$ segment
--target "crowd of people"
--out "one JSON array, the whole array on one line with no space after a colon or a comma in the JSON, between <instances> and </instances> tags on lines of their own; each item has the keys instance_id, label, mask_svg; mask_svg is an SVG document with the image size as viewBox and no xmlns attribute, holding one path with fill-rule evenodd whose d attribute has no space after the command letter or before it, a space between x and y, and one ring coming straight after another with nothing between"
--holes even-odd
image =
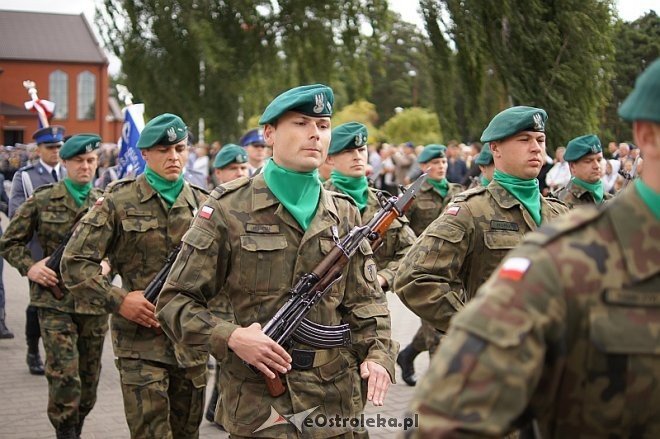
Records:
<instances>
[{"instance_id":1,"label":"crowd of people","mask_svg":"<svg viewBox=\"0 0 660 439\"><path fill-rule=\"evenodd\" d=\"M542 107L508 107L493 117L477 143L370 145L367 126L355 121L332 127L334 90L322 84L294 87L272 99L258 124L234 144L195 145L185 123L177 114L163 113L147 122L136 145L146 164L143 174L119 179L113 149L103 147L98 135L78 134L65 139L63 127L45 127L34 134L38 159L14 172L7 204L11 223L0 240L0 255L30 281L30 306L26 313L27 364L31 374L47 376L49 395L47 413L59 439L80 438L86 417L95 405L103 343L109 327L131 438L195 438L203 418L209 354L217 360L215 387L205 416L236 437L368 437L368 431L351 423L298 431L288 422L264 426L273 414L317 410L329 418L358 419L367 403L383 406L398 363L406 385L418 385L413 360L424 350L434 356L428 373L423 378L410 409L419 416L419 427L408 432L412 437L453 437L460 434L565 437L656 436L660 430L655 399L660 392L660 360L657 356L660 193L660 59L639 78L618 114L633 124L634 144L611 142L605 154L598 136L586 132L557 149L554 163L546 153L546 126L552 120ZM318 290L324 294L301 318L308 334L274 341L261 329L289 299L290 288L298 281L317 287L321 261L333 253L346 258L344 268ZM355 248L343 248L343 236L374 218L391 197L415 191L415 199L382 235L370 235ZM411 343L402 349L392 338L387 292L392 292L422 320ZM167 260L168 276L155 301L144 297ZM4 321L4 306L0 315L0 338L14 337ZM38 352L40 337L46 353L45 368Z\"/></svg>"}]
</instances>

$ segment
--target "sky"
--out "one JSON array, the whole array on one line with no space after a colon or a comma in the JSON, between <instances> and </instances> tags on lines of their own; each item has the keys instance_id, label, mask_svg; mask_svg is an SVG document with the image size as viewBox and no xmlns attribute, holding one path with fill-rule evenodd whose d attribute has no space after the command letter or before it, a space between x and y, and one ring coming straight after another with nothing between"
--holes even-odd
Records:
<instances>
[{"instance_id":1,"label":"sky","mask_svg":"<svg viewBox=\"0 0 660 439\"><path fill-rule=\"evenodd\" d=\"M0 9L11 10L18 10L75 14L84 13L89 23L94 29L94 8L96 3L100 3L100 0L0 0ZM616 0L617 7L620 17L627 21L632 21L643 15L651 9L660 14L660 0ZM400 14L403 20L422 26L422 20L416 8L411 7L411 0L389 0L392 9ZM109 56L110 60L109 70L111 74L117 73L119 66L119 62L116 58Z\"/></svg>"}]
</instances>

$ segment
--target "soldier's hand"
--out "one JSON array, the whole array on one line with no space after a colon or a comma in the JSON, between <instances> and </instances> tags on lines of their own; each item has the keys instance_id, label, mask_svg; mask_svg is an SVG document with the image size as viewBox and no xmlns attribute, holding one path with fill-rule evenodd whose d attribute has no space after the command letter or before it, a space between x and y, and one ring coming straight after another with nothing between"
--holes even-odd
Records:
<instances>
[{"instance_id":1,"label":"soldier's hand","mask_svg":"<svg viewBox=\"0 0 660 439\"><path fill-rule=\"evenodd\" d=\"M119 314L129 320L148 328L159 328L160 326L155 316L155 306L148 301L144 296L143 291L139 290L130 292L126 295L119 309Z\"/></svg>"},{"instance_id":2,"label":"soldier's hand","mask_svg":"<svg viewBox=\"0 0 660 439\"><path fill-rule=\"evenodd\" d=\"M387 391L391 382L390 377L386 369L382 366L372 361L365 361L360 366L361 379L368 379L367 400L372 401L374 406L382 406L384 402Z\"/></svg>"},{"instance_id":3,"label":"soldier's hand","mask_svg":"<svg viewBox=\"0 0 660 439\"><path fill-rule=\"evenodd\" d=\"M259 323L254 323L248 327L235 329L230 336L227 342L229 347L243 360L255 367L265 375L270 378L276 378L272 370L285 374L291 369L291 363L292 359L285 349L274 341L263 332Z\"/></svg>"},{"instance_id":4,"label":"soldier's hand","mask_svg":"<svg viewBox=\"0 0 660 439\"><path fill-rule=\"evenodd\" d=\"M56 273L45 265L49 258L49 256L39 261L32 265L28 271L27 275L30 280L39 284L45 287L51 287L57 284L59 280Z\"/></svg>"}]
</instances>

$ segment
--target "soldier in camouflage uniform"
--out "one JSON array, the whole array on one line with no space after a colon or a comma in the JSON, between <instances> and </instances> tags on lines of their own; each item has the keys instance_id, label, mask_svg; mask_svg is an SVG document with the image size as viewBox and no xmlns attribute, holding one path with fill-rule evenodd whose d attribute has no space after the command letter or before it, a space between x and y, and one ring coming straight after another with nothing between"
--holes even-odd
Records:
<instances>
[{"instance_id":1,"label":"soldier in camouflage uniform","mask_svg":"<svg viewBox=\"0 0 660 439\"><path fill-rule=\"evenodd\" d=\"M446 175L448 164L446 156L446 147L442 145L431 144L426 146L418 158L421 170L428 174L427 179L421 186L420 191L407 214L410 219L410 224L414 232L418 236L437 218L453 197L463 191L463 187L458 184L447 182ZM400 352L397 361L402 370L402 378L409 386L414 386L416 382L414 367L414 359L422 352L428 350L432 356L439 342L439 335L433 326L422 318L422 324L414 336L412 342Z\"/></svg>"},{"instance_id":2,"label":"soldier in camouflage uniform","mask_svg":"<svg viewBox=\"0 0 660 439\"><path fill-rule=\"evenodd\" d=\"M178 116L166 113L153 119L145 125L137 144L147 164L145 172L136 178L119 180L108 187L104 195L84 218L66 248L62 262L63 279L76 300L90 308L112 313L111 330L116 363L120 373L126 418L132 437L169 438L197 438L203 410L207 355L173 344L160 329L154 314L155 307L144 298L143 291L162 267L167 256L180 241L192 218L207 196L205 191L184 181L182 174L182 155L187 147L187 128ZM123 287L112 286L98 269L98 262L106 256L122 279Z\"/></svg>"},{"instance_id":3,"label":"soldier in camouflage uniform","mask_svg":"<svg viewBox=\"0 0 660 439\"><path fill-rule=\"evenodd\" d=\"M71 137L60 150L60 155L68 172L67 178L57 183L41 186L20 206L0 242L0 252L5 259L31 280L30 287L30 304L37 308L42 337L46 354L46 375L49 387L48 417L56 430L57 438L77 438L80 434L85 416L92 410L96 400L96 392L101 369L101 357L104 339L108 328L108 315L103 309L86 307L77 301L71 293L61 286L64 297L58 301L48 288L59 283L58 274L45 265L50 256L73 226L75 217L94 203L102 192L91 187L97 166L97 155L94 150L98 148L101 140L99 136L82 134ZM28 246L35 233L46 257L37 262L33 260ZM108 274L109 268L106 263L104 273Z\"/></svg>"},{"instance_id":4,"label":"soldier in camouflage uniform","mask_svg":"<svg viewBox=\"0 0 660 439\"><path fill-rule=\"evenodd\" d=\"M235 144L224 144L220 151L216 154L213 164L215 180L220 184L228 183L241 177L247 177L249 173L248 156L245 149ZM219 399L221 402L220 373L220 363L217 361L215 371L215 384L205 415L207 420L214 423L220 427L224 428L216 419L216 410ZM209 303L209 308L215 316L223 320L229 321L233 321L233 313L226 294L217 294Z\"/></svg>"},{"instance_id":5,"label":"soldier in camouflage uniform","mask_svg":"<svg viewBox=\"0 0 660 439\"><path fill-rule=\"evenodd\" d=\"M330 140L330 118L333 100L332 89L321 85L309 85L288 90L270 103L259 122L265 126L264 137L275 153L262 172L250 179L242 178L216 188L202 208L183 238L184 245L171 271L158 303L158 318L169 337L205 353L208 349L222 363L221 384L224 402L218 409L221 423L235 437L301 438L354 437L350 428L303 428L301 433L291 424L278 424L266 428L273 410L280 414L291 414L314 409L310 414L346 417L359 416L363 397L382 406L393 373L397 344L390 339L390 318L385 296L376 282L376 267L370 246L365 241L348 264L341 279L307 316L311 320L328 326L344 322L351 326L353 345L342 348L318 349L295 342L289 352L266 336L260 328L287 300L289 290L299 276L312 270L333 247L336 239L360 222L360 216L350 197L322 189L316 170L325 159ZM234 313L235 323L219 319L208 310L207 303L220 293L227 293ZM278 397L269 396L262 374L274 378L273 370L282 374L288 391ZM256 374L247 363L262 372Z\"/></svg>"},{"instance_id":6,"label":"soldier in camouflage uniform","mask_svg":"<svg viewBox=\"0 0 660 439\"><path fill-rule=\"evenodd\" d=\"M355 122L350 122L339 126L332 130L331 141L326 161L332 168L329 180L324 183L325 189L350 195L356 203L361 213L363 223L367 224L381 207L377 194L379 191L369 187L366 175L367 155L367 143L368 132L365 125ZM377 249L374 255L378 270L377 277L383 291L390 289L393 284L395 274L398 269L400 260L406 253L417 237L408 225L408 220L405 216L394 221L386 233L381 247Z\"/></svg>"},{"instance_id":7,"label":"soldier in camouflage uniform","mask_svg":"<svg viewBox=\"0 0 660 439\"><path fill-rule=\"evenodd\" d=\"M555 196L571 208L578 205L597 205L612 198L610 194L604 192L601 176L602 146L597 136L591 134L578 137L570 141L567 146L564 159L569 165L572 177L568 184L558 192Z\"/></svg>"},{"instance_id":8,"label":"soldier in camouflage uniform","mask_svg":"<svg viewBox=\"0 0 660 439\"><path fill-rule=\"evenodd\" d=\"M479 167L481 174L479 181L479 186L485 187L489 185L493 178L494 173L495 169L492 152L489 143L485 143L481 151L475 160L475 162Z\"/></svg>"},{"instance_id":9,"label":"soldier in camouflage uniform","mask_svg":"<svg viewBox=\"0 0 660 439\"><path fill-rule=\"evenodd\" d=\"M559 201L541 197L537 177L544 161L546 112L541 109L529 107L512 107L495 116L482 135L481 142L490 142L495 164L494 178L487 187L474 188L456 196L440 217L430 225L409 251L396 277L394 290L409 308L444 333L452 316L474 297L477 289L486 280L508 251L520 243L524 234L535 229L541 224L566 212L567 208Z\"/></svg>"},{"instance_id":10,"label":"soldier in camouflage uniform","mask_svg":"<svg viewBox=\"0 0 660 439\"><path fill-rule=\"evenodd\" d=\"M527 236L522 246L511 253L470 303L452 321L450 330L415 396L412 408L419 416L419 430L410 432L410 436L427 438L501 436L534 417L541 438L613 437L660 438L660 313L657 308L660 301L660 60L656 60L637 80L634 90L618 110L623 119L633 120L633 135L644 156L646 169L641 178L601 209L589 208L579 209Z\"/></svg>"}]
</instances>

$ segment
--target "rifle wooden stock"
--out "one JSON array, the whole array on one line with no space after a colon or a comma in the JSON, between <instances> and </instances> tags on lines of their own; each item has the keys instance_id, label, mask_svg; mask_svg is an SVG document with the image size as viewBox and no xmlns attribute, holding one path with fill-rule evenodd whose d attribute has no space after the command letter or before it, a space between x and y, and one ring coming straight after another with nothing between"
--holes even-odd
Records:
<instances>
[{"instance_id":1,"label":"rifle wooden stock","mask_svg":"<svg viewBox=\"0 0 660 439\"><path fill-rule=\"evenodd\" d=\"M277 371L273 371L275 374L275 378L270 378L263 374L269 394L274 397L280 396L286 392L286 388L282 380L282 379Z\"/></svg>"}]
</instances>

